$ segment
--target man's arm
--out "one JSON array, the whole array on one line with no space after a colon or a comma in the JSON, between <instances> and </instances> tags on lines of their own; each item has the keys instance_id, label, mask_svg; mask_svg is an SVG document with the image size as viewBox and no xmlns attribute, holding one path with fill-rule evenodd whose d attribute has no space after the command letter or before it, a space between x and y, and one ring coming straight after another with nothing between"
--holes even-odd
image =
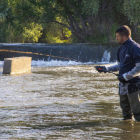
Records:
<instances>
[{"instance_id":1,"label":"man's arm","mask_svg":"<svg viewBox=\"0 0 140 140\"><path fill-rule=\"evenodd\" d=\"M118 61L117 64L113 65L109 67L106 67L107 71L114 71L114 72L119 70L119 65L120 65Z\"/></svg>"},{"instance_id":2,"label":"man's arm","mask_svg":"<svg viewBox=\"0 0 140 140\"><path fill-rule=\"evenodd\" d=\"M135 64L137 65L130 71L124 74L123 75L123 76L125 79L127 81L135 77L140 75L140 62Z\"/></svg>"}]
</instances>

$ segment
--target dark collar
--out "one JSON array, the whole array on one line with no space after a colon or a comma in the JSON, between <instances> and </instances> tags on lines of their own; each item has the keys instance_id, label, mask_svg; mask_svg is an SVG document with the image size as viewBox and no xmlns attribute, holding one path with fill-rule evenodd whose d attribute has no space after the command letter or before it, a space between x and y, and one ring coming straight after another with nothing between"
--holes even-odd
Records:
<instances>
[{"instance_id":1,"label":"dark collar","mask_svg":"<svg viewBox=\"0 0 140 140\"><path fill-rule=\"evenodd\" d=\"M130 42L132 42L132 38L130 37L129 39L125 41L122 45L125 45L129 43Z\"/></svg>"}]
</instances>

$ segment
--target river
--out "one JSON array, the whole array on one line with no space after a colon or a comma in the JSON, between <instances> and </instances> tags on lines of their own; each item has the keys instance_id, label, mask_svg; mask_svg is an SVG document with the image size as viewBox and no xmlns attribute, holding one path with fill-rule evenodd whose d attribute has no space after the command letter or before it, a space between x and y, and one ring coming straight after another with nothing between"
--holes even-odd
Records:
<instances>
[{"instance_id":1,"label":"river","mask_svg":"<svg viewBox=\"0 0 140 140\"><path fill-rule=\"evenodd\" d=\"M109 73L99 73L95 70L93 66L101 63L93 64L95 63L83 63L71 61L45 61L41 60L39 61L32 61L32 73L28 74L24 74L11 76L2 74L2 69L3 61L0 62L0 82L1 88L0 97L0 139L3 140L73 140L119 140L117 139L125 140L140 139L139 126L139 122L129 121L123 121L122 118L121 111L119 103L118 90L118 82L116 78L113 74ZM110 64L103 64L106 65L112 65Z\"/></svg>"}]
</instances>

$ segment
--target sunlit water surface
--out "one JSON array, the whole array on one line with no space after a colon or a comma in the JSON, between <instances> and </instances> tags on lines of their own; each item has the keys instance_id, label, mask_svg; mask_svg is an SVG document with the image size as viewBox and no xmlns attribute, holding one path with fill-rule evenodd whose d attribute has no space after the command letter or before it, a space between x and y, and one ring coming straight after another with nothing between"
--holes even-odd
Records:
<instances>
[{"instance_id":1,"label":"sunlit water surface","mask_svg":"<svg viewBox=\"0 0 140 140\"><path fill-rule=\"evenodd\" d=\"M140 131L139 122L129 121L123 121L119 104L118 91L118 82L116 78L113 74L109 73L99 73L93 68L94 64L88 63L84 64L76 62L70 62L52 61L48 62L42 61L32 61L32 73L28 74L17 75L11 76L2 74L2 68L3 62L0 62L1 67L0 72L0 86L1 84L0 93L0 139L5 140L44 140L48 139L67 140L115 140L119 139L124 140L140 139Z\"/></svg>"}]
</instances>

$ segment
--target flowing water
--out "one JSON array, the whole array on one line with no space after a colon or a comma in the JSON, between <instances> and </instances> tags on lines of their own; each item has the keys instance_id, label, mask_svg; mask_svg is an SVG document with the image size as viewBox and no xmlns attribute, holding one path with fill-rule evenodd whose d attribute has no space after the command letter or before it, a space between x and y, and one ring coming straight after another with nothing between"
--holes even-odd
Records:
<instances>
[{"instance_id":1,"label":"flowing water","mask_svg":"<svg viewBox=\"0 0 140 140\"><path fill-rule=\"evenodd\" d=\"M17 75L11 76L2 74L2 66L3 62L1 62L0 77L0 124L0 140L48 140L46 139L55 140L101 140L118 140L116 139L125 140L140 139L139 122L129 121L123 121L119 104L118 89L118 82L116 78L113 74L109 73L99 73L92 67L96 64L88 63L84 63L69 61L70 62L54 61L32 61L32 73L28 74Z\"/></svg>"}]
</instances>

